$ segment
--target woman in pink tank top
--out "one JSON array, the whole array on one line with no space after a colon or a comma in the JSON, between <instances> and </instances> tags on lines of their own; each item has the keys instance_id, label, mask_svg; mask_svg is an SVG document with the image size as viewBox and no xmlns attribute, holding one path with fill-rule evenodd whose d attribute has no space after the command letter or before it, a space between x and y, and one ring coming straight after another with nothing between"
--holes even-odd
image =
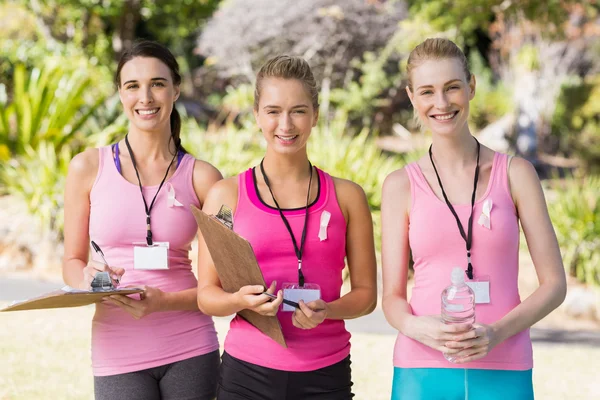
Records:
<instances>
[{"instance_id":1,"label":"woman in pink tank top","mask_svg":"<svg viewBox=\"0 0 600 400\"><path fill-rule=\"evenodd\" d=\"M387 321L399 331L394 353L394 377L391 399L429 400L442 399L533 399L532 374L533 363L529 328L558 306L564 299L566 288L565 275L557 242L547 211L542 189L535 170L527 160L498 153L480 144L471 134L468 126L469 102L475 94L475 78L469 71L465 56L455 44L446 39L427 39L412 51L408 60L408 95L421 124L432 133L432 145L427 155L388 176L383 187L382 218L383 240L383 306ZM457 266L465 270L465 280L475 291L475 323L445 324L441 319L441 293L450 283L451 270ZM522 303L518 291L519 220L524 231L540 283L539 288ZM407 275L410 254L414 263L414 286L409 302L407 292Z\"/></svg>"},{"instance_id":2,"label":"woman in pink tank top","mask_svg":"<svg viewBox=\"0 0 600 400\"><path fill-rule=\"evenodd\" d=\"M365 195L361 187L350 181L332 177L309 163L306 145L318 117L318 94L315 81L307 62L298 57L278 56L268 61L259 71L256 81L254 115L267 143L266 155L260 165L217 183L209 192L203 209L210 214L216 214L223 203L234 210L233 229L250 242L268 287L245 286L235 293L227 293L222 288L206 245L200 240L198 303L202 311L209 315L226 316L247 309L263 315L276 316L280 322L287 347L281 345L238 316L233 319L224 346L217 399L222 400L246 399L269 400L337 400L352 398L350 364L350 335L344 327L344 319L356 318L371 312L376 304L375 260L372 221ZM350 272L351 290L341 297L342 275L346 258ZM281 302L285 299L298 302L298 308Z\"/></svg>"},{"instance_id":3,"label":"woman in pink tank top","mask_svg":"<svg viewBox=\"0 0 600 400\"><path fill-rule=\"evenodd\" d=\"M65 253L62 278L73 288L88 289L97 272L108 271L116 284L144 288L143 294L130 296L114 295L97 304L92 326L92 363L95 399L196 399L209 400L215 397L219 360L219 347L212 318L200 312L196 300L197 283L188 254L198 228L189 206L201 206L211 185L222 178L220 172L209 164L195 159L181 147L179 137L181 122L174 105L179 95L181 78L175 58L163 45L148 41L139 41L122 55L115 76L123 109L130 122L128 134L116 145L88 150L74 157L70 164L65 193ZM89 261L90 240L101 249L102 255L94 253Z\"/></svg>"}]
</instances>

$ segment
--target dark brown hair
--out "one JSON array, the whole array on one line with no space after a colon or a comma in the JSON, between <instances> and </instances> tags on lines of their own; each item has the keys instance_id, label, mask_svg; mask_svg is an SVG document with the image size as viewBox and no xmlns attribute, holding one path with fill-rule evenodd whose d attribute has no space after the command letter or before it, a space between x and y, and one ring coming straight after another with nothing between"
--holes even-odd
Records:
<instances>
[{"instance_id":1,"label":"dark brown hair","mask_svg":"<svg viewBox=\"0 0 600 400\"><path fill-rule=\"evenodd\" d=\"M164 63L170 70L174 86L179 86L182 78L179 72L179 66L173 54L163 45L154 41L146 40L138 40L133 43L131 48L123 53L119 61L115 75L115 82L119 89L121 85L120 78L120 74L122 69L125 64L134 58L138 57L155 58ZM181 127L181 118L175 106L173 107L170 117L171 136L177 148L185 151L181 145L180 135Z\"/></svg>"}]
</instances>

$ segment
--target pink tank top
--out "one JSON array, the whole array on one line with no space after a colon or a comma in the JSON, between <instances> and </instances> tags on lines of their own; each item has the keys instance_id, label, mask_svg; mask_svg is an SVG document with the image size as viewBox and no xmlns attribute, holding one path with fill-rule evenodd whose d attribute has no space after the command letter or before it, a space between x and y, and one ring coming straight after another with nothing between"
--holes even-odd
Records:
<instances>
[{"instance_id":1,"label":"pink tank top","mask_svg":"<svg viewBox=\"0 0 600 400\"><path fill-rule=\"evenodd\" d=\"M138 185L129 182L120 175L113 161L111 146L99 148L99 171L90 194L90 208L89 235L102 249L106 259L111 265L123 267L126 271L121 280L121 286L137 286L144 285L156 287L166 292L174 292L197 287L197 281L191 269L191 260L187 257L197 230L197 225L189 207L193 204L199 207L199 202L193 188L192 177L195 159L186 153L172 177L165 182L158 195L151 213L153 239L158 242L169 242L169 270L133 270L133 242L145 242L146 229L145 212ZM92 367L95 376L115 375L155 367L201 355L217 350L219 346L212 318L197 311L156 312L138 320L119 308L110 304L98 303L92 325ZM143 187L145 199L150 204L158 186ZM168 200L169 190L173 190L175 198L183 206L170 206Z\"/></svg>"},{"instance_id":2,"label":"pink tank top","mask_svg":"<svg viewBox=\"0 0 600 400\"><path fill-rule=\"evenodd\" d=\"M491 302L487 304L476 304L476 322L490 324L500 319L520 303L518 285L519 226L515 208L508 185L508 155L495 153L488 187L483 197L475 202L473 214L473 230L472 259L475 278L489 276ZM444 288L450 284L450 273L454 266L466 267L466 256L465 243L460 234L454 217L445 203L434 194L417 164L413 162L406 167L411 186L411 208L409 216L409 240L414 262L414 288L409 302L414 315L439 315L441 311L441 294ZM446 361L441 353L399 333L394 353L394 366L404 368L459 368L513 370L527 370L533 367L531 342L528 329L517 334L498 345L484 358L468 364L454 364ZM491 229L479 225L478 221L485 199L492 200ZM453 205L462 223L466 228L470 210L470 205Z\"/></svg>"},{"instance_id":3,"label":"pink tank top","mask_svg":"<svg viewBox=\"0 0 600 400\"><path fill-rule=\"evenodd\" d=\"M280 322L288 348L283 347L238 316L232 320L224 345L224 350L234 357L253 364L278 370L293 371L311 371L337 363L348 356L350 349L349 336L343 320L326 320L315 329L305 330L294 327L291 320L292 312L284 312L280 309L277 315ZM253 168L239 175L238 202L234 217L234 230L251 243L267 285L276 279L278 291L286 283L298 283L297 261L290 236L277 209L265 205L257 194ZM337 201L333 179L323 171L317 170L319 178L319 193L317 199L310 207L302 266L306 282L320 285L322 299L327 303L339 298L342 284L342 271L345 265L346 223ZM300 239L305 217L305 208L284 211L296 238ZM318 237L321 214L325 211L331 213L326 240L322 241Z\"/></svg>"}]
</instances>

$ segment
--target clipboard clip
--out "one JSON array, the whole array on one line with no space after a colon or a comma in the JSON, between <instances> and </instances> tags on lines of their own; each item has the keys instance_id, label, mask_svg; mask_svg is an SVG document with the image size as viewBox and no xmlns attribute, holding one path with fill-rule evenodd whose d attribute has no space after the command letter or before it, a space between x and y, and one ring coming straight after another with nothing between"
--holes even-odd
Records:
<instances>
[{"instance_id":1,"label":"clipboard clip","mask_svg":"<svg viewBox=\"0 0 600 400\"><path fill-rule=\"evenodd\" d=\"M110 277L108 272L104 271L105 272L98 272L95 276L91 283L91 288L92 292L112 291L116 289Z\"/></svg>"},{"instance_id":2,"label":"clipboard clip","mask_svg":"<svg viewBox=\"0 0 600 400\"><path fill-rule=\"evenodd\" d=\"M233 230L233 222L232 209L226 205L222 205L218 213L213 217L216 219L224 225L231 230Z\"/></svg>"}]
</instances>

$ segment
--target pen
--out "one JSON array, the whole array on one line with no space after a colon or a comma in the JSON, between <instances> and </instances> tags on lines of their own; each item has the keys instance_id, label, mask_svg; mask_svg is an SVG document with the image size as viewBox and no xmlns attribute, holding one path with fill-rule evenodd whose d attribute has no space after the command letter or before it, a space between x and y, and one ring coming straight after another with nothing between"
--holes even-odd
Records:
<instances>
[{"instance_id":1,"label":"pen","mask_svg":"<svg viewBox=\"0 0 600 400\"><path fill-rule=\"evenodd\" d=\"M109 265L105 258L103 253L100 247L92 240L91 243L91 245L93 249L102 259L105 265ZM113 278L116 283L119 284L119 278L117 277L118 278Z\"/></svg>"},{"instance_id":2,"label":"pen","mask_svg":"<svg viewBox=\"0 0 600 400\"><path fill-rule=\"evenodd\" d=\"M283 303L296 308L300 308L299 304L296 302L290 300L284 299L283 298ZM264 294L273 299L277 299L277 296L270 293L265 292L261 293Z\"/></svg>"}]
</instances>

